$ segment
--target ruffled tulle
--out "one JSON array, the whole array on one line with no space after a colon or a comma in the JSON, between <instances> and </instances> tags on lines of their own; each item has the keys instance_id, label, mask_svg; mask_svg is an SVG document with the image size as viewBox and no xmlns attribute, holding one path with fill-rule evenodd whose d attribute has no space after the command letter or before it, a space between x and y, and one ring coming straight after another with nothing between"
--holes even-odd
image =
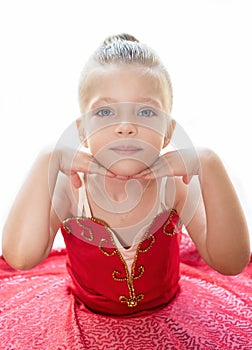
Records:
<instances>
[{"instance_id":1,"label":"ruffled tulle","mask_svg":"<svg viewBox=\"0 0 252 350\"><path fill-rule=\"evenodd\" d=\"M0 258L0 332L1 336L0 349L7 350L14 349L26 350L37 349L41 350L60 349L76 350L81 349L125 349L129 350L146 349L214 349L235 349L252 350L252 260L244 271L238 276L223 276L214 271L201 260L194 246L187 236L183 235L181 246L181 271L180 288L174 300L162 309L146 316L125 318L104 316L80 309L67 289L69 278L65 266L66 250L53 251L45 261L31 271L16 271L9 267L4 260Z\"/></svg>"}]
</instances>

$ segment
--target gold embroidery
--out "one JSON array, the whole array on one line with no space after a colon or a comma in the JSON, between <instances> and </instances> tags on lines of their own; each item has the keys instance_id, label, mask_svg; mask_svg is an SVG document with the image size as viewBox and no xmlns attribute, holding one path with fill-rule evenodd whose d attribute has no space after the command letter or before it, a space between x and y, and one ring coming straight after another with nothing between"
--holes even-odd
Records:
<instances>
[{"instance_id":1,"label":"gold embroidery","mask_svg":"<svg viewBox=\"0 0 252 350\"><path fill-rule=\"evenodd\" d=\"M69 226L65 225L64 226L64 227L68 234L69 232L69 234L72 233L71 228Z\"/></svg>"},{"instance_id":2,"label":"gold embroidery","mask_svg":"<svg viewBox=\"0 0 252 350\"><path fill-rule=\"evenodd\" d=\"M173 219L174 214L177 214L177 211L174 209L172 209L168 218L168 219L165 224L163 228L163 233L169 236L174 236L175 234L175 227L174 229L173 227L171 232L167 232L166 230L167 226L171 223L172 217Z\"/></svg>"},{"instance_id":3,"label":"gold embroidery","mask_svg":"<svg viewBox=\"0 0 252 350\"><path fill-rule=\"evenodd\" d=\"M103 238L102 238L99 245L99 250L100 248L101 252L107 256L109 256L109 257L114 255L117 254L117 249L116 249L111 253L110 253L106 251L105 250L102 245L104 243L102 242L107 242L107 239Z\"/></svg>"},{"instance_id":4,"label":"gold embroidery","mask_svg":"<svg viewBox=\"0 0 252 350\"><path fill-rule=\"evenodd\" d=\"M133 308L131 307L136 307L141 300L143 300L144 296L142 293L137 295L136 296L133 284L133 279L135 278L131 279L128 274L128 270L126 270L127 276L127 283L129 291L129 298L125 296L124 295L119 297L119 301L122 303L126 303L128 307Z\"/></svg>"},{"instance_id":5,"label":"gold embroidery","mask_svg":"<svg viewBox=\"0 0 252 350\"><path fill-rule=\"evenodd\" d=\"M93 241L94 237L94 236L93 232L91 228L83 224L80 220L85 220L88 218L82 217L69 217L63 221L63 226L67 232L68 233L72 233L71 227L68 226L67 223L72 220L75 220L79 227L80 227L83 229L81 233L80 234L82 237L89 241Z\"/></svg>"},{"instance_id":6,"label":"gold embroidery","mask_svg":"<svg viewBox=\"0 0 252 350\"><path fill-rule=\"evenodd\" d=\"M76 221L78 225L82 228L83 228L82 232L80 234L82 237L89 241L92 241L94 238L94 236L91 228L85 225L80 222L80 218L79 217ZM86 231L88 231L88 234L86 234Z\"/></svg>"},{"instance_id":7,"label":"gold embroidery","mask_svg":"<svg viewBox=\"0 0 252 350\"><path fill-rule=\"evenodd\" d=\"M136 295L135 293L133 281L143 276L145 270L143 265L138 266L137 269L138 273L137 275L135 274L137 258L139 253L144 253L148 251L153 244L155 240L153 235L149 236L152 238L150 243L148 247L144 249L140 249L141 244L142 244L149 232L149 229L144 235L143 239L142 239L138 245L137 249L131 269L131 276L129 273L127 265L122 255L118 249L117 248L117 252L124 266L126 274L126 277L120 279L115 275L119 272L115 270L112 274L112 276L115 280L120 281L124 281L126 280L129 292L129 297L127 297L123 295L119 297L119 301L122 303L126 303L128 307L133 308L131 307L136 307L140 301L144 299L144 295L143 293ZM114 244L113 238L112 236L111 238Z\"/></svg>"},{"instance_id":8,"label":"gold embroidery","mask_svg":"<svg viewBox=\"0 0 252 350\"><path fill-rule=\"evenodd\" d=\"M126 277L119 277L123 274L119 271L115 269L112 274L112 278L116 281L123 282L126 280L129 292L129 298L123 295L118 298L121 303L126 303L128 307L132 308L137 306L140 301L144 299L144 295L145 294L141 293L137 295L135 294L134 285L133 281L142 277L145 270L143 265L136 267L136 263L138 258L139 253L145 253L150 250L150 249L155 242L155 237L153 234L149 235L152 226L157 217L165 213L161 213L155 217L152 222L142 239L138 245L137 249L131 269L131 276L126 263L123 257L118 248L117 248L110 230L110 226L105 226L106 231L109 233L110 237L115 249L112 253L109 253L104 250L102 246L102 241L105 241L105 239L101 240L100 245L100 250L107 256L111 256L117 253L124 267L126 273ZM166 222L163 228L163 232L167 235L170 236L174 235L174 230L173 228L172 233L164 231L170 223L175 212L176 214L176 210L172 209ZM149 239L150 241L149 245L145 248L141 248L142 243ZM135 273L135 270L137 270L138 274Z\"/></svg>"},{"instance_id":9,"label":"gold embroidery","mask_svg":"<svg viewBox=\"0 0 252 350\"><path fill-rule=\"evenodd\" d=\"M131 308L132 307L136 307L141 300L143 300L144 296L143 294L139 294L139 295L128 298L125 296L120 296L119 300L123 303L127 303L127 306Z\"/></svg>"},{"instance_id":10,"label":"gold embroidery","mask_svg":"<svg viewBox=\"0 0 252 350\"><path fill-rule=\"evenodd\" d=\"M138 266L138 270L139 274L138 275L134 275L133 278L133 279L137 279L141 277L142 277L143 274L145 270L143 265L139 265L141 266Z\"/></svg>"},{"instance_id":11,"label":"gold embroidery","mask_svg":"<svg viewBox=\"0 0 252 350\"><path fill-rule=\"evenodd\" d=\"M121 275L121 272L117 270L114 270L112 274L113 279L116 281L126 281L127 279L127 277L118 277L115 275Z\"/></svg>"},{"instance_id":12,"label":"gold embroidery","mask_svg":"<svg viewBox=\"0 0 252 350\"><path fill-rule=\"evenodd\" d=\"M123 273L117 270L114 270L112 274L113 279L116 281L127 281L128 277L127 276L125 277L117 277ZM137 269L138 271L138 275L134 275L132 278L133 280L134 278L134 280L139 278L143 276L144 270L145 270L143 265L140 265Z\"/></svg>"},{"instance_id":13,"label":"gold embroidery","mask_svg":"<svg viewBox=\"0 0 252 350\"><path fill-rule=\"evenodd\" d=\"M85 218L88 219L96 223L100 224L106 228L107 227L109 227L109 225L104 221L95 217L91 217L89 218Z\"/></svg>"},{"instance_id":14,"label":"gold embroidery","mask_svg":"<svg viewBox=\"0 0 252 350\"><path fill-rule=\"evenodd\" d=\"M102 242L101 240L100 247L101 251L107 256L111 256L117 253L124 267L124 268L126 275L125 277L119 277L123 274L119 271L115 269L112 273L112 278L116 281L122 282L126 281L128 287L129 293L129 297L124 296L124 295L119 297L119 301L123 303L126 303L128 307L133 307L137 306L140 301L144 298L144 294L135 295L135 292L133 283L134 279L140 278L143 274L144 272L144 268L142 265L138 267L138 275L135 276L134 271L138 253L140 249L140 245L142 242L139 243L133 264L132 263L131 276L130 274L126 263L121 253L118 248L117 248L112 235L111 232L107 226L107 228L105 227L110 236L112 242L115 248L115 250L111 253L106 252L103 248L102 246Z\"/></svg>"},{"instance_id":15,"label":"gold embroidery","mask_svg":"<svg viewBox=\"0 0 252 350\"><path fill-rule=\"evenodd\" d=\"M139 252L145 253L146 252L150 249L155 241L155 239L154 235L149 235L151 236L147 239L150 239L151 237L151 241L149 245L149 246L143 249L139 248Z\"/></svg>"}]
</instances>

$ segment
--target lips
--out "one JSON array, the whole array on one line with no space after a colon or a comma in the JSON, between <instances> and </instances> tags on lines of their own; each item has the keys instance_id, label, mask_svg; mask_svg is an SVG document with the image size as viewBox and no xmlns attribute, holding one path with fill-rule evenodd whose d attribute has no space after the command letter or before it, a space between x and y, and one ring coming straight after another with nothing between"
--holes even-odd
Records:
<instances>
[{"instance_id":1,"label":"lips","mask_svg":"<svg viewBox=\"0 0 252 350\"><path fill-rule=\"evenodd\" d=\"M109 149L111 150L118 154L123 155L131 155L139 152L142 151L142 148L133 146L116 146L118 147L113 147Z\"/></svg>"}]
</instances>

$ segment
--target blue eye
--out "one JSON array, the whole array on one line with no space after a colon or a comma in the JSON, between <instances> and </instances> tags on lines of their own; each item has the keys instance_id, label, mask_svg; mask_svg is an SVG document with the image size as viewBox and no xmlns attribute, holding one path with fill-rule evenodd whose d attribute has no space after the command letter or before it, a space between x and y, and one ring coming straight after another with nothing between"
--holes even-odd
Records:
<instances>
[{"instance_id":1,"label":"blue eye","mask_svg":"<svg viewBox=\"0 0 252 350\"><path fill-rule=\"evenodd\" d=\"M113 113L110 109L104 108L101 109L97 111L96 111L95 115L97 115L101 117L107 117L113 115Z\"/></svg>"},{"instance_id":2,"label":"blue eye","mask_svg":"<svg viewBox=\"0 0 252 350\"><path fill-rule=\"evenodd\" d=\"M156 113L151 109L143 109L137 113L139 114L137 115L144 117L149 117L156 116Z\"/></svg>"}]
</instances>

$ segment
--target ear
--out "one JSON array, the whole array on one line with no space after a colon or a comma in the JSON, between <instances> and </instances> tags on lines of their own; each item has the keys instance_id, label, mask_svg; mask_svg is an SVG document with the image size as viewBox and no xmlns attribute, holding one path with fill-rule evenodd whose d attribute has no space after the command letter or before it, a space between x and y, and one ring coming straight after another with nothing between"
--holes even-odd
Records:
<instances>
[{"instance_id":1,"label":"ear","mask_svg":"<svg viewBox=\"0 0 252 350\"><path fill-rule=\"evenodd\" d=\"M169 123L167 127L167 131L165 136L164 138L163 145L162 149L163 148L167 147L170 142L171 139L175 128L176 126L176 122L173 118Z\"/></svg>"},{"instance_id":2,"label":"ear","mask_svg":"<svg viewBox=\"0 0 252 350\"><path fill-rule=\"evenodd\" d=\"M164 136L163 144L162 149L163 149L168 146L168 145L170 141L167 136Z\"/></svg>"},{"instance_id":3,"label":"ear","mask_svg":"<svg viewBox=\"0 0 252 350\"><path fill-rule=\"evenodd\" d=\"M77 131L78 129L79 138L84 147L88 148L87 140L85 136L84 125L84 123L83 118L78 118L76 121Z\"/></svg>"}]
</instances>

